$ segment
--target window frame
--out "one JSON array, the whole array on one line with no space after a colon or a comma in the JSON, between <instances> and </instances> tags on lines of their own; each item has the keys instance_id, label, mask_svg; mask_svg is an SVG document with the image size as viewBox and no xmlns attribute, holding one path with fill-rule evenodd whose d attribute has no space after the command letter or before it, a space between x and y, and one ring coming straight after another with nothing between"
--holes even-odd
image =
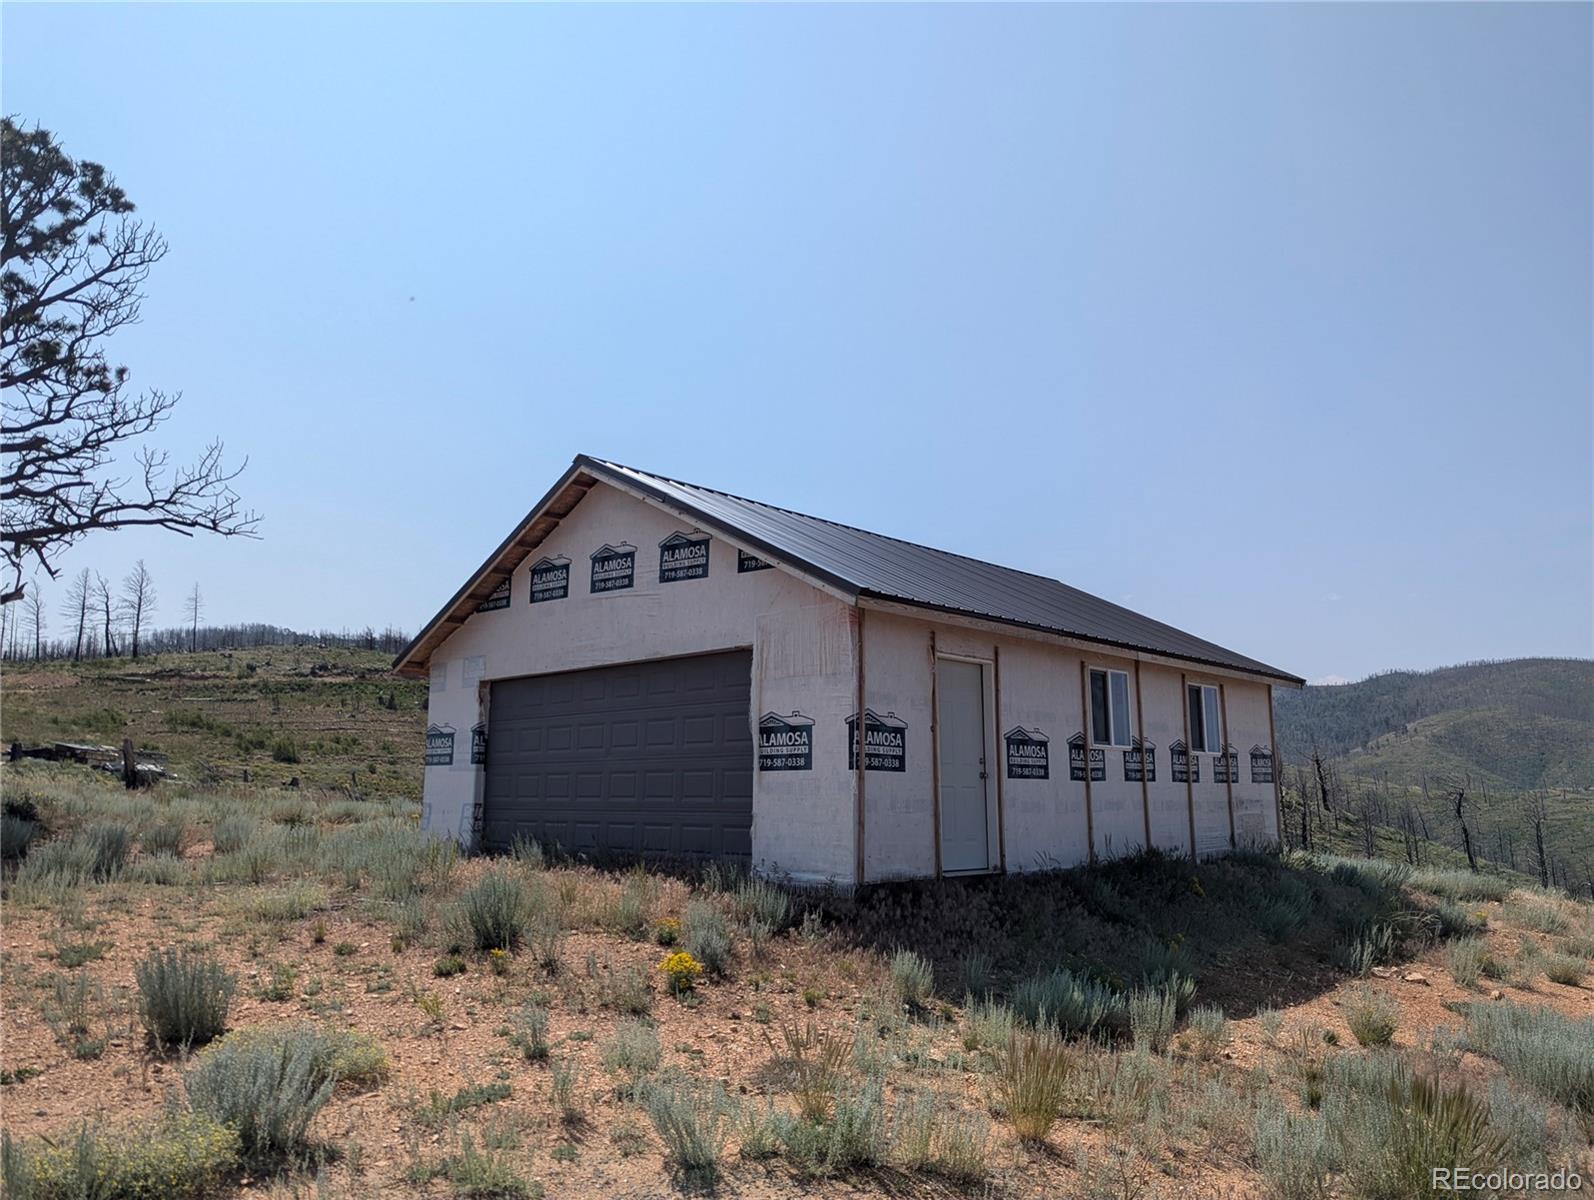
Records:
<instances>
[{"instance_id":1,"label":"window frame","mask_svg":"<svg viewBox=\"0 0 1594 1200\"><path fill-rule=\"evenodd\" d=\"M1191 720L1189 752L1211 754L1216 757L1223 753L1226 731L1223 727L1221 693L1218 685L1195 681L1187 681L1185 705L1189 715L1191 693L1195 693L1201 718L1199 722ZM1208 744L1208 723L1216 727L1218 744L1214 746ZM1202 743L1199 747L1195 744L1198 737ZM1209 695L1211 699L1210 711L1207 702Z\"/></svg>"},{"instance_id":2,"label":"window frame","mask_svg":"<svg viewBox=\"0 0 1594 1200\"><path fill-rule=\"evenodd\" d=\"M1133 682L1129 671L1102 665L1087 664L1086 696L1087 702L1086 723L1089 730L1089 743L1092 749L1128 750L1133 748L1134 726L1134 703ZM1108 725L1108 741L1099 741L1095 724L1091 677L1099 673L1105 677L1105 713ZM1122 677L1124 681L1125 713L1127 728L1122 731L1123 741L1116 740L1120 732L1116 729L1113 714L1112 676Z\"/></svg>"}]
</instances>

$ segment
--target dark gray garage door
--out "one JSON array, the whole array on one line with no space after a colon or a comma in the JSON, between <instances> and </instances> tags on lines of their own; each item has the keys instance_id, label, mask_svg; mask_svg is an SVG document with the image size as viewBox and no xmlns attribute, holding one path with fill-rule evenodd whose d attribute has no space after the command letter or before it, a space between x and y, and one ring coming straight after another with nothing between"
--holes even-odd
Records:
<instances>
[{"instance_id":1,"label":"dark gray garage door","mask_svg":"<svg viewBox=\"0 0 1594 1200\"><path fill-rule=\"evenodd\" d=\"M496 682L492 683L483 831L485 848L502 851L519 835L574 851L611 852L626 856L749 857L754 757L749 716L751 651L737 651Z\"/></svg>"}]
</instances>

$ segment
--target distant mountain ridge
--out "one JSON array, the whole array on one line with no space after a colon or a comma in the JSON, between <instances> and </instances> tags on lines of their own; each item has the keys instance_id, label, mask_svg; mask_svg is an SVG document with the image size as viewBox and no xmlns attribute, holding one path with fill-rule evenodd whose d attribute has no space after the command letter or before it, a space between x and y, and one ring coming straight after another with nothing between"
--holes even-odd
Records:
<instances>
[{"instance_id":1,"label":"distant mountain ridge","mask_svg":"<svg viewBox=\"0 0 1594 1200\"><path fill-rule=\"evenodd\" d=\"M1472 774L1475 783L1506 792L1551 788L1594 789L1594 661L1582 659L1527 658L1466 664L1424 672L1389 671L1358 682L1276 692L1277 731L1282 755L1289 761L1305 761L1315 748L1325 757L1339 760L1346 770L1359 775L1387 776L1393 783L1413 784L1453 775Z\"/></svg>"}]
</instances>

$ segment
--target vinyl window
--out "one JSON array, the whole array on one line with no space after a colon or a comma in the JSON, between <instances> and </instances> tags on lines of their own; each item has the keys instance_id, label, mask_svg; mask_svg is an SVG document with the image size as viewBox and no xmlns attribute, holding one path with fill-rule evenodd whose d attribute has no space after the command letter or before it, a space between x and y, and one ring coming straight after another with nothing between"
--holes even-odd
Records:
<instances>
[{"instance_id":1,"label":"vinyl window","mask_svg":"<svg viewBox=\"0 0 1594 1200\"><path fill-rule=\"evenodd\" d=\"M1092 741L1094 745L1110 747L1130 747L1131 741L1129 675L1124 671L1105 669L1090 669L1089 677Z\"/></svg>"},{"instance_id":2,"label":"vinyl window","mask_svg":"<svg viewBox=\"0 0 1594 1200\"><path fill-rule=\"evenodd\" d=\"M1222 753L1222 738L1220 726L1220 706L1218 688L1210 685L1189 684L1187 689L1188 695L1189 723L1191 734L1191 750L1201 752Z\"/></svg>"}]
</instances>

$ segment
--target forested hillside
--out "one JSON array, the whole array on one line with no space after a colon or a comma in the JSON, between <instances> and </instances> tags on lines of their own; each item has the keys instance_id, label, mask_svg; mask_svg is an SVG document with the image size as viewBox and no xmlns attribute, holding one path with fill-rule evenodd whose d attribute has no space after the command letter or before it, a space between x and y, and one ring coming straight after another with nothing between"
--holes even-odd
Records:
<instances>
[{"instance_id":1,"label":"forested hillside","mask_svg":"<svg viewBox=\"0 0 1594 1200\"><path fill-rule=\"evenodd\" d=\"M1360 682L1276 693L1277 731L1284 760L1285 840L1376 853L1398 853L1417 863L1438 846L1447 856L1464 855L1469 838L1476 857L1582 893L1594 893L1594 661L1565 659L1526 659L1465 665L1428 672L1388 672Z\"/></svg>"},{"instance_id":2,"label":"forested hillside","mask_svg":"<svg viewBox=\"0 0 1594 1200\"><path fill-rule=\"evenodd\" d=\"M1287 761L1304 762L1314 749L1355 773L1387 777L1396 784L1413 784L1456 772L1471 773L1477 783L1503 790L1594 786L1594 661L1573 659L1524 659L1468 664L1426 672L1391 671L1353 684L1314 687L1276 693L1276 716L1281 751Z\"/></svg>"}]
</instances>

